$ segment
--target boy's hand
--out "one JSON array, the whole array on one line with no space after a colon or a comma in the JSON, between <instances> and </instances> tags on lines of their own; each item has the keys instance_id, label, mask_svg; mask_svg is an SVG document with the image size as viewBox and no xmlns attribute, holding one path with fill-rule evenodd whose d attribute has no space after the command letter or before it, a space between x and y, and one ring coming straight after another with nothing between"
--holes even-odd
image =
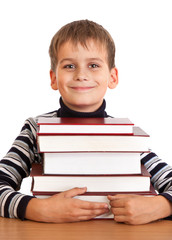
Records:
<instances>
[{"instance_id":1,"label":"boy's hand","mask_svg":"<svg viewBox=\"0 0 172 240\"><path fill-rule=\"evenodd\" d=\"M122 222L135 225L148 223L155 220L161 219L168 216L172 214L172 205L167 199L162 196L148 197L138 195L118 194L120 195L112 196L108 196L109 201L110 199L111 210L114 215L114 220L117 222Z\"/></svg>"},{"instance_id":2,"label":"boy's hand","mask_svg":"<svg viewBox=\"0 0 172 240\"><path fill-rule=\"evenodd\" d=\"M75 188L70 190L69 190L52 196L46 199L40 199L34 198L29 202L27 207L26 210L25 218L36 221L47 222L53 222L57 223L68 222L73 222L87 220L91 219L95 217L103 214L109 212L108 205L107 203L103 203L84 201L78 199L72 198L75 196L82 194L86 192L86 188Z\"/></svg>"}]
</instances>

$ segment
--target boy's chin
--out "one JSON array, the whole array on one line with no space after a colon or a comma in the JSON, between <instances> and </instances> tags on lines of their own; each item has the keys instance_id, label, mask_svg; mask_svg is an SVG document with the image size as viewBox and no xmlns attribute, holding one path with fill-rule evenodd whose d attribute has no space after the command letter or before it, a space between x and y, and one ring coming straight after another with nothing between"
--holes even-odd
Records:
<instances>
[{"instance_id":1,"label":"boy's chin","mask_svg":"<svg viewBox=\"0 0 172 240\"><path fill-rule=\"evenodd\" d=\"M101 103L99 104L92 104L80 103L78 104L72 104L69 106L67 106L71 109L75 111L82 112L93 112L95 111L100 107Z\"/></svg>"},{"instance_id":2,"label":"boy's chin","mask_svg":"<svg viewBox=\"0 0 172 240\"><path fill-rule=\"evenodd\" d=\"M65 99L63 98L64 103L71 109L75 111L82 112L93 112L97 110L101 105L103 101L104 100L100 99L98 101L97 97L91 98L91 96L74 96L69 99Z\"/></svg>"}]
</instances>

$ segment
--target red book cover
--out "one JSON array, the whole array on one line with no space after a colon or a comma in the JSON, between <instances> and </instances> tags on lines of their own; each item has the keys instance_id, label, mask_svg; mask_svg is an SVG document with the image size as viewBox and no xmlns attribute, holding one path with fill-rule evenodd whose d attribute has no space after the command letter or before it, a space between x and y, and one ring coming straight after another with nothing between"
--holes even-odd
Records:
<instances>
[{"instance_id":1,"label":"red book cover","mask_svg":"<svg viewBox=\"0 0 172 240\"><path fill-rule=\"evenodd\" d=\"M38 130L39 134L125 134L132 135L133 133L133 128L134 124L127 118L39 118L38 121L37 126L38 124Z\"/></svg>"},{"instance_id":2,"label":"red book cover","mask_svg":"<svg viewBox=\"0 0 172 240\"><path fill-rule=\"evenodd\" d=\"M55 118L39 118L37 124L40 125L135 125L127 118L110 118L112 117L106 118L62 118L59 117Z\"/></svg>"}]
</instances>

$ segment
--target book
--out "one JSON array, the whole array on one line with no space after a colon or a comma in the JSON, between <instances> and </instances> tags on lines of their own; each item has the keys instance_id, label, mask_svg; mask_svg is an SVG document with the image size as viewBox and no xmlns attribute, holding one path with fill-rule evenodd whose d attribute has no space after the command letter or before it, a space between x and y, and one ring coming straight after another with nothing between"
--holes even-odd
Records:
<instances>
[{"instance_id":1,"label":"book","mask_svg":"<svg viewBox=\"0 0 172 240\"><path fill-rule=\"evenodd\" d=\"M54 153L45 152L43 155L43 174L67 174L69 175L78 173L78 175L87 174L125 174L140 174L141 172L140 153L134 152L136 153L127 152L129 153L117 152L62 152Z\"/></svg>"},{"instance_id":2,"label":"book","mask_svg":"<svg viewBox=\"0 0 172 240\"><path fill-rule=\"evenodd\" d=\"M76 152L81 151L79 152L86 151L107 151L130 152L149 152L149 135L142 130L141 128L137 127L133 127L133 135L72 135L50 134L43 134L37 133L37 141L39 148L39 152Z\"/></svg>"},{"instance_id":3,"label":"book","mask_svg":"<svg viewBox=\"0 0 172 240\"><path fill-rule=\"evenodd\" d=\"M39 127L39 134L47 134L45 133L52 134L56 134L54 133L63 134L129 134L133 134L133 126L134 124L127 118L74 118L60 118L56 117L58 118L39 118L37 123Z\"/></svg>"},{"instance_id":4,"label":"book","mask_svg":"<svg viewBox=\"0 0 172 240\"><path fill-rule=\"evenodd\" d=\"M129 175L125 174L121 175L81 175L52 175L43 175L42 166L41 164L33 164L31 173L32 179L32 192L61 192L77 187L87 187L87 192L94 192L98 193L102 192L106 193L121 192L141 192L146 191L144 192L150 191L150 175L146 169L142 164L141 169L141 174L133 175L129 174Z\"/></svg>"}]
</instances>

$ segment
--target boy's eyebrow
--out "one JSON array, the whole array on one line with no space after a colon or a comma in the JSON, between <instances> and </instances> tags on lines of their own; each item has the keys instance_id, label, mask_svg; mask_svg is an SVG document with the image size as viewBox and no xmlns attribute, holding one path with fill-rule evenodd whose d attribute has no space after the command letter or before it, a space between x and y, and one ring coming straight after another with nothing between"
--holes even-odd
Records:
<instances>
[{"instance_id":1,"label":"boy's eyebrow","mask_svg":"<svg viewBox=\"0 0 172 240\"><path fill-rule=\"evenodd\" d=\"M101 58L88 58L89 61L97 61L104 62Z\"/></svg>"},{"instance_id":2,"label":"boy's eyebrow","mask_svg":"<svg viewBox=\"0 0 172 240\"><path fill-rule=\"evenodd\" d=\"M62 59L59 63L61 64L66 61L74 61L77 59L73 58L66 58ZM98 61L103 63L104 61L100 58L88 58L85 60L92 61Z\"/></svg>"},{"instance_id":3,"label":"boy's eyebrow","mask_svg":"<svg viewBox=\"0 0 172 240\"><path fill-rule=\"evenodd\" d=\"M66 61L74 61L74 58L65 58L60 61L58 62L61 64Z\"/></svg>"}]
</instances>

